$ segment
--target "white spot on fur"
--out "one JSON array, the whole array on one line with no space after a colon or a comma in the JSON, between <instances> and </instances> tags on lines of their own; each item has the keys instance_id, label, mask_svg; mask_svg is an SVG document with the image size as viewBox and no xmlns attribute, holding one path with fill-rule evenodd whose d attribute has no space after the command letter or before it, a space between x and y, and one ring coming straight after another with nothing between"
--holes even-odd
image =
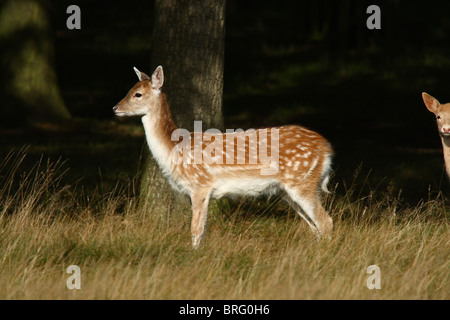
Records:
<instances>
[{"instance_id":1,"label":"white spot on fur","mask_svg":"<svg viewBox=\"0 0 450 320\"><path fill-rule=\"evenodd\" d=\"M318 157L313 160L312 164L307 173L305 173L304 178L306 179L313 171L316 167L318 163Z\"/></svg>"}]
</instances>

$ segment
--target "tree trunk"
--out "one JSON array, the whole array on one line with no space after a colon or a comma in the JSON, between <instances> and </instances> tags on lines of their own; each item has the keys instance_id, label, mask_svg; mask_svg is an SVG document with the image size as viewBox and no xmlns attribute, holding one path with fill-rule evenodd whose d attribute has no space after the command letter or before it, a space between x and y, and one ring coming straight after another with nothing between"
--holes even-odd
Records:
<instances>
[{"instance_id":1,"label":"tree trunk","mask_svg":"<svg viewBox=\"0 0 450 320\"><path fill-rule=\"evenodd\" d=\"M57 82L53 63L54 53L54 47L46 7L49 1L41 0L6 0L1 2L0 9L0 51L1 81L0 90L2 94L2 122L13 123L20 121L30 122L66 119L70 116L61 96Z\"/></svg>"},{"instance_id":2,"label":"tree trunk","mask_svg":"<svg viewBox=\"0 0 450 320\"><path fill-rule=\"evenodd\" d=\"M165 77L163 90L166 94L167 98L175 123L179 128L183 128L193 131L195 120L202 121L203 131L212 128L223 129L222 103L223 89L224 55L225 23L225 0L192 1L188 0L156 0L155 7L155 23L153 34L151 63L153 67L151 71L159 65L163 65ZM174 196L174 193L163 176L152 156L148 156L142 177L141 188L141 201L153 211L161 211L166 214L175 211L190 209L189 203L186 197Z\"/></svg>"}]
</instances>

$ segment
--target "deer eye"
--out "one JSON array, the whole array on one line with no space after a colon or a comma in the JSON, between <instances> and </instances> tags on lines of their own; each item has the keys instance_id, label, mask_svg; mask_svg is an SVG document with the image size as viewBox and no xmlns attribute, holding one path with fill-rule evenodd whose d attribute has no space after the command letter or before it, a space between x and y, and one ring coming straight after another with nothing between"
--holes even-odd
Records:
<instances>
[{"instance_id":1,"label":"deer eye","mask_svg":"<svg viewBox=\"0 0 450 320\"><path fill-rule=\"evenodd\" d=\"M134 96L138 98L142 96L142 94L140 93L135 93L135 95Z\"/></svg>"},{"instance_id":2,"label":"deer eye","mask_svg":"<svg viewBox=\"0 0 450 320\"><path fill-rule=\"evenodd\" d=\"M437 121L438 120L442 118L440 116L436 116Z\"/></svg>"}]
</instances>

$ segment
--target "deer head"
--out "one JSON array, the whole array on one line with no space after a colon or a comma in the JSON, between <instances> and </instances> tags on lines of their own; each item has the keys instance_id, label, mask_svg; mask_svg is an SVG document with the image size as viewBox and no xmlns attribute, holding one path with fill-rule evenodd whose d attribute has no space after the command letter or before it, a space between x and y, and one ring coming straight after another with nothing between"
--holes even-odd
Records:
<instances>
[{"instance_id":1,"label":"deer head","mask_svg":"<svg viewBox=\"0 0 450 320\"><path fill-rule=\"evenodd\" d=\"M439 101L427 93L423 92L422 95L423 100L426 106L429 111L435 114L439 133L441 137L450 137L450 103L444 104L440 104Z\"/></svg>"},{"instance_id":2,"label":"deer head","mask_svg":"<svg viewBox=\"0 0 450 320\"><path fill-rule=\"evenodd\" d=\"M146 74L134 67L134 70L138 76L139 80L128 93L125 98L120 101L113 109L113 110L117 116L143 116L147 114L157 112L153 109L158 107L157 101L161 92L160 90L164 81L164 76L162 67L158 65L151 78Z\"/></svg>"}]
</instances>

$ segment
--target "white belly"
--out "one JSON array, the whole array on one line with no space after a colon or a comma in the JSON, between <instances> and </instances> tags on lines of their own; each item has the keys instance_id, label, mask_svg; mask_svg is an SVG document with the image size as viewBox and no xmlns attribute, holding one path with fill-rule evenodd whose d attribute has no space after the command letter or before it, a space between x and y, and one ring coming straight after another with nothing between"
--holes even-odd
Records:
<instances>
[{"instance_id":1,"label":"white belly","mask_svg":"<svg viewBox=\"0 0 450 320\"><path fill-rule=\"evenodd\" d=\"M213 186L211 196L214 198L220 198L226 195L254 196L263 195L267 195L276 193L279 189L279 182L274 179L250 179L246 180L228 179L221 179L216 182Z\"/></svg>"}]
</instances>

